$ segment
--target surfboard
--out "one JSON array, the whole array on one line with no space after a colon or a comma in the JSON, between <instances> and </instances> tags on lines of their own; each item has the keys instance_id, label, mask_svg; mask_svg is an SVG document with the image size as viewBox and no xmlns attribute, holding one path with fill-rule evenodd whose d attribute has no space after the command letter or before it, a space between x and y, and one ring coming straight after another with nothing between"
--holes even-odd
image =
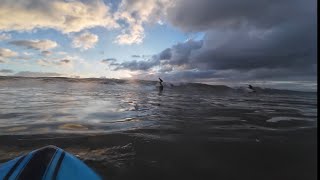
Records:
<instances>
[{"instance_id":1,"label":"surfboard","mask_svg":"<svg viewBox=\"0 0 320 180\"><path fill-rule=\"evenodd\" d=\"M0 165L0 179L6 180L17 179L34 179L32 180L40 179L45 180L58 179L75 179L79 180L90 179L97 180L102 178L98 175L83 162L73 155L55 146L50 145L33 151L23 156L21 156Z\"/></svg>"}]
</instances>

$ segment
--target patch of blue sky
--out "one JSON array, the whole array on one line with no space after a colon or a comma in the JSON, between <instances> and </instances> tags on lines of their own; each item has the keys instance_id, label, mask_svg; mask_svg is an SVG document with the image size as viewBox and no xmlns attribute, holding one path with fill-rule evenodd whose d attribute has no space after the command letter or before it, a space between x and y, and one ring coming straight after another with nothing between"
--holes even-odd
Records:
<instances>
[{"instance_id":1,"label":"patch of blue sky","mask_svg":"<svg viewBox=\"0 0 320 180\"><path fill-rule=\"evenodd\" d=\"M81 31L81 32L65 34L53 29L37 29L32 31L18 32L8 32L12 38L10 41L17 40L36 40L34 39L42 40L46 39L58 42L57 48L50 49L53 53L50 57L59 57L63 58L63 55L56 54L59 52L65 52L71 56L77 56L89 63L95 63L99 62L103 59L110 58L114 58L121 62L132 60L132 55L137 55L150 57L151 56L159 53L168 47L191 38L196 39L203 39L203 33L184 33L174 28L167 24L160 24L156 23L156 24L145 25L145 32L143 42L139 44L124 45L120 45L114 42L119 33L119 29L113 30L108 30L102 27L97 27ZM98 35L99 40L93 48L85 50L72 47L72 37L80 34L86 31ZM5 48L9 48L17 52L21 55L24 53L33 53L30 57L30 65L37 66L36 61L42 58L44 58L39 50L29 49L22 47L16 46L7 42L1 42L0 45ZM48 67L44 68L48 70Z\"/></svg>"}]
</instances>

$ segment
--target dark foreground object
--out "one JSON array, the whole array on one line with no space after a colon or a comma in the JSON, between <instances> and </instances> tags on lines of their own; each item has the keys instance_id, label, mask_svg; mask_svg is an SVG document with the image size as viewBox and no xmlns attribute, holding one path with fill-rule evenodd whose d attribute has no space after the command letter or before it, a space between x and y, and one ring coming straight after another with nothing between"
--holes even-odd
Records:
<instances>
[{"instance_id":1,"label":"dark foreground object","mask_svg":"<svg viewBox=\"0 0 320 180\"><path fill-rule=\"evenodd\" d=\"M267 133L260 141L256 141L249 139L245 141L211 140L200 137L178 137L166 140L149 137L130 134L90 135L54 135L4 136L0 136L0 161L7 161L6 158L10 158L22 152L49 144L54 144L78 156L87 164L105 179L176 179L209 179L230 180L234 179L271 180L313 180L317 179L317 152L316 129L310 130L311 129L298 132L285 133L285 138L278 140L267 139Z\"/></svg>"},{"instance_id":2,"label":"dark foreground object","mask_svg":"<svg viewBox=\"0 0 320 180\"><path fill-rule=\"evenodd\" d=\"M15 179L26 180L31 179L35 180L40 179L45 180L58 179L90 179L97 180L101 179L98 175L81 161L72 155L66 152L61 149L54 146L48 146L35 150L25 155L16 158L0 165L0 179L6 180L9 179Z\"/></svg>"}]
</instances>

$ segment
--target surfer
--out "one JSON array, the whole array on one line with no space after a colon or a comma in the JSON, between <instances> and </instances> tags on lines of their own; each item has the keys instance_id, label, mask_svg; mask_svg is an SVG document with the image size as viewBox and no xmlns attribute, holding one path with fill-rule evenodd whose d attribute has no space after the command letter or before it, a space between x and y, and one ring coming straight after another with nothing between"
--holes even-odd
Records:
<instances>
[{"instance_id":1,"label":"surfer","mask_svg":"<svg viewBox=\"0 0 320 180\"><path fill-rule=\"evenodd\" d=\"M248 87L251 91L252 89L252 92L256 92L252 85L249 84Z\"/></svg>"},{"instance_id":2,"label":"surfer","mask_svg":"<svg viewBox=\"0 0 320 180\"><path fill-rule=\"evenodd\" d=\"M160 83L159 90L162 91L163 89L163 84L162 83L163 81L160 77L159 79L159 85Z\"/></svg>"},{"instance_id":3,"label":"surfer","mask_svg":"<svg viewBox=\"0 0 320 180\"><path fill-rule=\"evenodd\" d=\"M161 87L162 86L163 86L162 82L164 81L160 78L159 79L160 83L159 81Z\"/></svg>"}]
</instances>

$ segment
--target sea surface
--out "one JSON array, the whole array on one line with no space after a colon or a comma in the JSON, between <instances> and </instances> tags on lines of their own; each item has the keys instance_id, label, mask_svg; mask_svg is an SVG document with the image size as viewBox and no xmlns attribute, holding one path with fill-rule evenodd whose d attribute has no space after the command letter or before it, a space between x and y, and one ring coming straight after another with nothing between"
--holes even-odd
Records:
<instances>
[{"instance_id":1,"label":"sea surface","mask_svg":"<svg viewBox=\"0 0 320 180\"><path fill-rule=\"evenodd\" d=\"M316 93L257 88L255 93L248 92L245 88L232 88L225 86L215 86L193 83L165 83L163 91L159 91L155 81L103 79L41 78L0 77L0 162L3 162L36 148L51 144L61 147L74 154L84 161L105 179L282 179L317 179L317 97Z\"/></svg>"}]
</instances>

